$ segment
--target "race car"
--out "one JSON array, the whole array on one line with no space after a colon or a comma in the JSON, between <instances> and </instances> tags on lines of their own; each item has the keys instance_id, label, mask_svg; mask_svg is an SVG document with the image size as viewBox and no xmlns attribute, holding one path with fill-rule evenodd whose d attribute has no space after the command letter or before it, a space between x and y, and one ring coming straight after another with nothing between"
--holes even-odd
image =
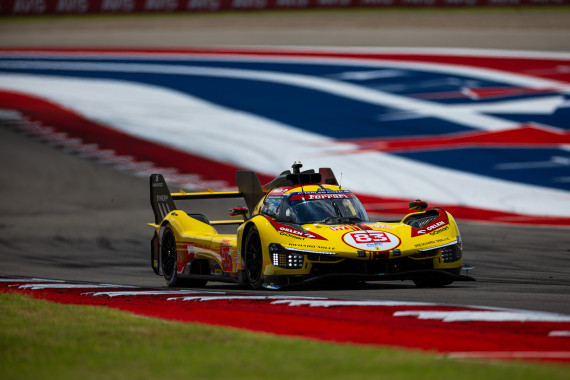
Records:
<instances>
[{"instance_id":1,"label":"race car","mask_svg":"<svg viewBox=\"0 0 570 380\"><path fill-rule=\"evenodd\" d=\"M151 241L151 263L155 274L163 276L168 286L204 287L208 281L234 282L253 289L279 289L326 279L338 280L347 279L362 281L411 280L419 287L441 287L456 281L475 281L472 277L460 273L462 268L462 240L457 224L449 213L440 208L428 208L427 203L419 200L410 202L410 213L398 222L371 221L360 201L352 192L340 186L331 168L301 171L301 163L296 164L263 187L253 171L236 171L237 191L213 192L171 193L162 175L154 174L150 176L151 203L155 217L153 237ZM176 207L174 200L220 199L218 198L241 198L247 207L237 207L229 210L234 219L211 221L204 215L182 210ZM236 233L222 234L215 229L225 225L236 225Z\"/></svg>"}]
</instances>

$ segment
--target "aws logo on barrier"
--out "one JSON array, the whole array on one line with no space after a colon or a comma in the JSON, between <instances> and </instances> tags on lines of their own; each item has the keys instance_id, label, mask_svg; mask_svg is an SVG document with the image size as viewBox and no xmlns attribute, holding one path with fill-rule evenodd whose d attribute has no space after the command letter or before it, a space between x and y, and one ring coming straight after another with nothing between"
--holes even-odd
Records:
<instances>
[{"instance_id":1,"label":"aws logo on barrier","mask_svg":"<svg viewBox=\"0 0 570 380\"><path fill-rule=\"evenodd\" d=\"M47 8L47 4L46 4L45 0L16 0L12 9L12 13L17 14L26 14L33 13L40 14L45 12Z\"/></svg>"}]
</instances>

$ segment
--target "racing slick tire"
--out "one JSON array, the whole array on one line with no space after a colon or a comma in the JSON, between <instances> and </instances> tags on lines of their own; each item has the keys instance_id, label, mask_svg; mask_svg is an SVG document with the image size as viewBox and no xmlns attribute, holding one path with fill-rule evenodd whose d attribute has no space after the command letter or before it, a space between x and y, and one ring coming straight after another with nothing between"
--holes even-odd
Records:
<instances>
[{"instance_id":1,"label":"racing slick tire","mask_svg":"<svg viewBox=\"0 0 570 380\"><path fill-rule=\"evenodd\" d=\"M187 287L204 287L208 280L188 279L178 277L176 267L177 263L176 242L174 234L170 227L166 227L162 234L160 249L160 260L163 276L166 282L169 287L178 287L182 286Z\"/></svg>"},{"instance_id":2,"label":"racing slick tire","mask_svg":"<svg viewBox=\"0 0 570 380\"><path fill-rule=\"evenodd\" d=\"M263 256L261 240L256 226L252 226L248 231L246 237L244 255L246 284L253 289L261 289L264 281L263 278Z\"/></svg>"}]
</instances>

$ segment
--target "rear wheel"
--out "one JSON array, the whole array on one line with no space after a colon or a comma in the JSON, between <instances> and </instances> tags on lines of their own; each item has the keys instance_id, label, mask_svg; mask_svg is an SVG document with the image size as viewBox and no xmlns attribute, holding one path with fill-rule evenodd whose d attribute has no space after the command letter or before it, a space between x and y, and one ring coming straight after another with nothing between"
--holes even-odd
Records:
<instances>
[{"instance_id":1,"label":"rear wheel","mask_svg":"<svg viewBox=\"0 0 570 380\"><path fill-rule=\"evenodd\" d=\"M163 276L168 286L172 287L176 285L177 283L176 261L177 261L176 245L176 241L174 235L172 231L169 227L166 227L162 234L161 244L160 249L160 259Z\"/></svg>"},{"instance_id":2,"label":"rear wheel","mask_svg":"<svg viewBox=\"0 0 570 380\"><path fill-rule=\"evenodd\" d=\"M245 269L247 281L251 288L256 289L262 288L263 282L263 257L261 240L257 228L254 225L248 232L246 238L244 258L245 260Z\"/></svg>"},{"instance_id":3,"label":"rear wheel","mask_svg":"<svg viewBox=\"0 0 570 380\"><path fill-rule=\"evenodd\" d=\"M176 242L173 231L168 227L163 231L160 252L161 258L160 256L162 270L165 281L169 287L203 287L207 284L207 280L180 278L177 273L177 263ZM195 261L192 263L191 274L203 274L205 270L204 267L207 267L207 262Z\"/></svg>"}]
</instances>

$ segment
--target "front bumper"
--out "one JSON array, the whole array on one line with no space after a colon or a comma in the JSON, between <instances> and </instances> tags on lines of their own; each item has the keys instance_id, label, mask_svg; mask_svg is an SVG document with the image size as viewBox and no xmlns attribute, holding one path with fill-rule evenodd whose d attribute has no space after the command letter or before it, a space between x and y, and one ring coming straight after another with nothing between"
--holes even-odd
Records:
<instances>
[{"instance_id":1,"label":"front bumper","mask_svg":"<svg viewBox=\"0 0 570 380\"><path fill-rule=\"evenodd\" d=\"M311 274L307 275L278 275L265 276L263 287L267 289L280 289L309 284L332 279L337 280L346 280L370 282L381 281L416 280L422 280L428 278L432 278L443 279L453 281L476 281L473 277L460 274L458 269L449 270L435 269L421 269L419 270L412 270L403 272L393 273L361 274L363 273L330 273L315 275Z\"/></svg>"}]
</instances>

